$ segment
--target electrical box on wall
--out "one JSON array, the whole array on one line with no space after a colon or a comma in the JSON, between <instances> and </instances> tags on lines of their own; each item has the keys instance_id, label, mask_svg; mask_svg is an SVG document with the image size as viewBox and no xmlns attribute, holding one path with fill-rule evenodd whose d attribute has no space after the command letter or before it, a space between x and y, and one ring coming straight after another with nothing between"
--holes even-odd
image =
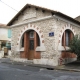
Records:
<instances>
[{"instance_id":1,"label":"electrical box on wall","mask_svg":"<svg viewBox=\"0 0 80 80\"><path fill-rule=\"evenodd\" d=\"M50 32L49 34L50 38L52 36L54 36L54 32Z\"/></svg>"}]
</instances>

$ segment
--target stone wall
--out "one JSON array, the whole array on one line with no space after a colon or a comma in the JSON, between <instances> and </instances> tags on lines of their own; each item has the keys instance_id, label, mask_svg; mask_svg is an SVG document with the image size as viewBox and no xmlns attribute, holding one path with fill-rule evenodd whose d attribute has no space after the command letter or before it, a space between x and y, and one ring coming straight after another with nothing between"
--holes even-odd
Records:
<instances>
[{"instance_id":1,"label":"stone wall","mask_svg":"<svg viewBox=\"0 0 80 80\"><path fill-rule=\"evenodd\" d=\"M61 56L61 52L58 48L61 43L62 36L63 32L67 29L71 29L69 30L73 31L74 34L79 34L80 32L80 28L76 26L74 26L71 22L71 25L69 21L67 22L54 17L53 18L42 20L34 22L28 23L23 25L17 26L12 28L12 47L13 57L16 57L16 54L19 59L20 55L18 51L16 51L17 45L18 37L25 27L30 25L34 25L34 27L37 26L36 28L39 28L43 34L44 42L43 41L46 50L45 51L41 51L41 59L35 59L32 61L36 64L41 64L50 65L54 65L54 66L58 65L58 61L60 56ZM14 24L18 24L23 22L27 22L33 20L35 20L39 18L47 16L51 16L51 13L49 12L44 12L43 14L42 10L40 10L36 11L35 8L29 8L31 9L27 9L24 13L24 15L21 15L19 18L19 20L14 22ZM50 37L49 34L50 32L54 32L54 36ZM32 12L34 13L32 16ZM26 17L26 18L24 18L24 17L25 15ZM29 16L28 18L27 16L30 15ZM25 19L23 21L23 18ZM27 12L29 13L26 13Z\"/></svg>"},{"instance_id":2,"label":"stone wall","mask_svg":"<svg viewBox=\"0 0 80 80\"><path fill-rule=\"evenodd\" d=\"M22 13L24 14L19 15L15 21L14 20L13 25L16 24L17 24L30 21L40 18L46 17L47 16L51 16L51 12L47 11L43 12L42 11L41 9L36 10L33 6L32 8L28 8Z\"/></svg>"},{"instance_id":3,"label":"stone wall","mask_svg":"<svg viewBox=\"0 0 80 80\"><path fill-rule=\"evenodd\" d=\"M49 60L49 59L54 59L54 60L57 59L55 57L57 57L57 54L55 50L55 46L56 44L55 44L56 34L55 35L56 31L55 31L55 23L56 23L56 19L55 18L54 19L42 20L42 21L38 21L39 22L31 23L31 25L35 25L35 26L39 27L43 34L43 38L44 38L44 46L45 46L46 50L45 52L41 52L41 57L42 59L48 59ZM18 35L20 34L21 30L24 28L24 26L28 26L28 25L19 26L19 27L12 28L12 51L14 52L16 49L17 48L17 40L18 40ZM49 35L50 32L54 32L54 36L51 37ZM16 55L14 54L15 56L14 56L15 57ZM46 61L45 62L46 62ZM47 64L47 63L46 64Z\"/></svg>"}]
</instances>

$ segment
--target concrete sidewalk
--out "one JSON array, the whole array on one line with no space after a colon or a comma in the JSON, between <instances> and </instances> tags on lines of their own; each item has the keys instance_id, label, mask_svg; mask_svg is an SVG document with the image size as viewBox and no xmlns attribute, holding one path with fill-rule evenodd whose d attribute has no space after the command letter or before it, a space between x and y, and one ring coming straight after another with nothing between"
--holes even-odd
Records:
<instances>
[{"instance_id":1,"label":"concrete sidewalk","mask_svg":"<svg viewBox=\"0 0 80 80\"><path fill-rule=\"evenodd\" d=\"M37 67L46 68L52 70L62 70L71 71L80 72L80 62L78 61L77 61L63 65L59 66L51 66L47 65L35 64L31 63L33 64L29 63L21 62L16 62L12 61L8 58L2 58L1 60L0 58L0 62L3 63L11 64L22 65L32 66Z\"/></svg>"},{"instance_id":2,"label":"concrete sidewalk","mask_svg":"<svg viewBox=\"0 0 80 80\"><path fill-rule=\"evenodd\" d=\"M55 68L58 70L62 70L71 71L80 72L80 61L74 61L76 62L72 62L64 65L58 66Z\"/></svg>"},{"instance_id":3,"label":"concrete sidewalk","mask_svg":"<svg viewBox=\"0 0 80 80\"><path fill-rule=\"evenodd\" d=\"M14 64L19 65L24 65L31 66L44 68L51 69L53 70L55 67L55 66L46 65L38 64L29 63L23 62L19 62L13 61L8 58L2 58L1 60L0 58L0 63L3 63L12 64L16 65Z\"/></svg>"}]
</instances>

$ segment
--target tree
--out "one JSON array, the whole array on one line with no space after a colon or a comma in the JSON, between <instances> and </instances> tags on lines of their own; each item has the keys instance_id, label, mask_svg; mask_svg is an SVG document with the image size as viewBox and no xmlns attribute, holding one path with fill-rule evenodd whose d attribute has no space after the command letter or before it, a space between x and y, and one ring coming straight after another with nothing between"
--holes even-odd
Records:
<instances>
[{"instance_id":1,"label":"tree","mask_svg":"<svg viewBox=\"0 0 80 80\"><path fill-rule=\"evenodd\" d=\"M76 36L74 36L70 43L70 47L69 45L70 49L70 50L73 54L74 52L78 57L79 60L80 58L80 39L77 34Z\"/></svg>"}]
</instances>

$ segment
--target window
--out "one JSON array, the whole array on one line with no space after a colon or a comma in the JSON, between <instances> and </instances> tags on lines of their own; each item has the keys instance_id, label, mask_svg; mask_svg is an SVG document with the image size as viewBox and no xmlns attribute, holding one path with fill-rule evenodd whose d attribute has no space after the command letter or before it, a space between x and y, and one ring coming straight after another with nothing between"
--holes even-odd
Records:
<instances>
[{"instance_id":1,"label":"window","mask_svg":"<svg viewBox=\"0 0 80 80\"><path fill-rule=\"evenodd\" d=\"M11 38L11 29L8 29L8 38Z\"/></svg>"},{"instance_id":2,"label":"window","mask_svg":"<svg viewBox=\"0 0 80 80\"><path fill-rule=\"evenodd\" d=\"M8 49L9 50L11 50L11 44L12 43L8 42L7 41L6 46Z\"/></svg>"},{"instance_id":3,"label":"window","mask_svg":"<svg viewBox=\"0 0 80 80\"><path fill-rule=\"evenodd\" d=\"M34 31L31 31L29 35L30 38L34 38Z\"/></svg>"},{"instance_id":4,"label":"window","mask_svg":"<svg viewBox=\"0 0 80 80\"><path fill-rule=\"evenodd\" d=\"M6 43L7 42L3 41L1 43L1 48L6 47Z\"/></svg>"},{"instance_id":5,"label":"window","mask_svg":"<svg viewBox=\"0 0 80 80\"><path fill-rule=\"evenodd\" d=\"M65 45L66 44L67 47L69 45L70 39L70 31L66 31L65 35L66 41Z\"/></svg>"},{"instance_id":6,"label":"window","mask_svg":"<svg viewBox=\"0 0 80 80\"><path fill-rule=\"evenodd\" d=\"M71 30L68 29L64 31L62 38L62 46L69 46L69 44L72 38L73 38L73 34Z\"/></svg>"},{"instance_id":7,"label":"window","mask_svg":"<svg viewBox=\"0 0 80 80\"><path fill-rule=\"evenodd\" d=\"M30 50L34 50L34 40L30 40L29 43L30 46L29 47Z\"/></svg>"},{"instance_id":8,"label":"window","mask_svg":"<svg viewBox=\"0 0 80 80\"><path fill-rule=\"evenodd\" d=\"M40 46L40 39L38 33L37 36L37 46Z\"/></svg>"}]
</instances>

